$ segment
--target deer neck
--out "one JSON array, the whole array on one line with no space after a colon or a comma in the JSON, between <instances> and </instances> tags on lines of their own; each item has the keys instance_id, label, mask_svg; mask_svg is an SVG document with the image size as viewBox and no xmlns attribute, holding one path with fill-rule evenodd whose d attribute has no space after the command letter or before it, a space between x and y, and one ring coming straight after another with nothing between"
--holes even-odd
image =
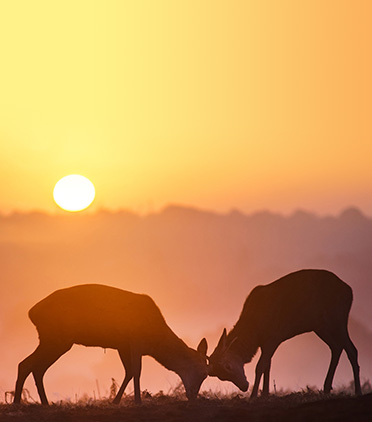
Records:
<instances>
[{"instance_id":1,"label":"deer neck","mask_svg":"<svg viewBox=\"0 0 372 422\"><path fill-rule=\"evenodd\" d=\"M227 344L231 344L229 350L234 353L245 363L250 362L255 355L257 351L259 346L254 332L245 328L241 327L237 324L229 333L227 339Z\"/></svg>"},{"instance_id":2,"label":"deer neck","mask_svg":"<svg viewBox=\"0 0 372 422\"><path fill-rule=\"evenodd\" d=\"M153 351L151 354L154 358L156 360L166 368L175 372L179 374L190 364L191 356L191 349L178 337L169 329L168 333L163 337L162 341L153 346Z\"/></svg>"}]
</instances>

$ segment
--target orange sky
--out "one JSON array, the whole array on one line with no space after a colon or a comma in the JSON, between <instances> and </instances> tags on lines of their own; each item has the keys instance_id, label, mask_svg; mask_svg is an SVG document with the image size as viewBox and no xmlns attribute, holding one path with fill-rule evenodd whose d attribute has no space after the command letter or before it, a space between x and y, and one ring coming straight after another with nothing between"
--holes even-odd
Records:
<instances>
[{"instance_id":1,"label":"orange sky","mask_svg":"<svg viewBox=\"0 0 372 422\"><path fill-rule=\"evenodd\" d=\"M68 173L82 173L94 182L97 195L93 208L127 208L142 212L158 209L169 203L178 203L223 211L236 207L248 212L264 208L285 212L300 208L323 213L335 213L350 205L360 206L367 214L372 214L372 57L370 53L372 36L372 2L335 0L227 1L119 1L66 0L62 2L17 0L0 4L0 147L0 211L33 210L57 211L52 196L54 184Z\"/></svg>"}]
</instances>

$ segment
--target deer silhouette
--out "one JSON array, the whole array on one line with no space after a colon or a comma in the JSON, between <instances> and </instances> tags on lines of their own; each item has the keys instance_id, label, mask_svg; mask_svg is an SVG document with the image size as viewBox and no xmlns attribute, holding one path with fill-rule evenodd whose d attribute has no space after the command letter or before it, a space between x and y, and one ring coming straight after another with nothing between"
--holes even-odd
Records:
<instances>
[{"instance_id":1,"label":"deer silhouette","mask_svg":"<svg viewBox=\"0 0 372 422\"><path fill-rule=\"evenodd\" d=\"M20 403L23 386L28 375L32 372L40 399L42 404L48 404L43 382L45 371L75 344L117 349L125 370L125 378L113 402L118 404L127 385L133 377L135 401L138 405L141 401L140 388L141 358L145 355L151 356L168 369L177 373L183 382L188 400L196 398L202 382L207 376L207 341L202 339L197 350L191 349L170 329L156 304L150 297L99 284L86 284L58 290L37 303L29 312L29 317L36 327L39 334L39 344L35 351L19 364L14 399L14 403Z\"/></svg>"},{"instance_id":2,"label":"deer silhouette","mask_svg":"<svg viewBox=\"0 0 372 422\"><path fill-rule=\"evenodd\" d=\"M349 286L334 274L325 270L302 270L287 275L265 286L258 286L253 289L247 298L238 321L229 334L224 330L216 348L210 357L208 371L209 375L233 382L240 390L247 391L249 385L244 372L244 364L250 362L260 347L261 354L255 369L255 382L252 390L251 397L257 397L261 377L264 376L262 395L269 395L269 377L272 357L279 345L286 340L303 333L314 331L329 347L331 351L331 360L324 384L324 393L330 393L335 372L341 353L345 350L353 370L356 394L361 394L357 350L349 337L347 325L349 313L353 299L352 290Z\"/></svg>"}]
</instances>

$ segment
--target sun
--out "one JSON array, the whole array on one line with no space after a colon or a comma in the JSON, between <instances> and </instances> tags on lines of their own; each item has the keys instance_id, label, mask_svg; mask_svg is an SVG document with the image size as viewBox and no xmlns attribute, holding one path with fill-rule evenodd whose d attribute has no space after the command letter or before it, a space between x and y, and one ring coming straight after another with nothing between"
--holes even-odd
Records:
<instances>
[{"instance_id":1,"label":"sun","mask_svg":"<svg viewBox=\"0 0 372 422\"><path fill-rule=\"evenodd\" d=\"M64 177L57 182L53 191L53 197L57 205L65 211L73 212L82 211L91 205L95 197L95 189L93 183L87 178L81 175L73 174Z\"/></svg>"}]
</instances>

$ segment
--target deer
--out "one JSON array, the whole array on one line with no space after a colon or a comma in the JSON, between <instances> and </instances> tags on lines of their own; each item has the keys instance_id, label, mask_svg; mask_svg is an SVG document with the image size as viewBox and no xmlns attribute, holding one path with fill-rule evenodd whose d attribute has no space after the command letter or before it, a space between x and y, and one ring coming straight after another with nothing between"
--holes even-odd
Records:
<instances>
[{"instance_id":1,"label":"deer","mask_svg":"<svg viewBox=\"0 0 372 422\"><path fill-rule=\"evenodd\" d=\"M201 340L196 350L189 348L168 326L160 310L151 297L100 284L83 284L55 291L32 307L29 311L29 318L36 327L39 335L39 344L33 353L19 363L14 398L14 404L20 404L24 381L32 373L42 405L48 405L48 400L44 389L43 378L46 370L75 344L87 346L116 349L118 353L125 370L125 377L113 402L118 405L129 382L133 379L135 404L141 404L140 381L142 356L149 355L165 367L179 375L184 385L187 398L192 401L197 397L201 384L207 376L207 343L205 337Z\"/></svg>"},{"instance_id":2,"label":"deer","mask_svg":"<svg viewBox=\"0 0 372 422\"><path fill-rule=\"evenodd\" d=\"M361 394L358 358L358 353L348 333L348 318L353 298L352 288L331 272L324 270L301 270L289 274L269 284L255 287L247 297L238 321L228 334L225 328L215 349L209 358L208 374L233 383L242 391L247 392L249 385L244 370L244 365L250 362L260 347L261 353L255 369L255 379L250 398L257 398L261 378L263 374L263 387L261 395L266 397L269 393L269 386L271 359L281 343L302 333L313 332L330 347L331 359L323 389L325 395L331 392L333 379L342 351L345 350L353 371L355 391L357 395Z\"/></svg>"}]
</instances>

